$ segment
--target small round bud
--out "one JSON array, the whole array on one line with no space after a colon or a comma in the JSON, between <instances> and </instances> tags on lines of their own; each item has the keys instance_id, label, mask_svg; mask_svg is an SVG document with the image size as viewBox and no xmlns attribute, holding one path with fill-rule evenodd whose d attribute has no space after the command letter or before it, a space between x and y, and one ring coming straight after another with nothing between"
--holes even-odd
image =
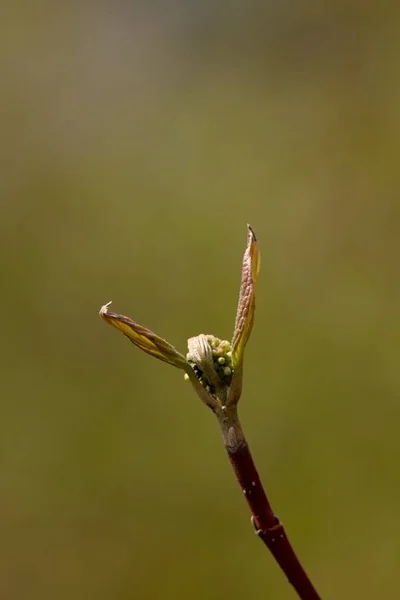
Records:
<instances>
[{"instance_id":1,"label":"small round bud","mask_svg":"<svg viewBox=\"0 0 400 600\"><path fill-rule=\"evenodd\" d=\"M226 359L222 356L221 355L218 359L218 363L221 365L223 365L226 361Z\"/></svg>"},{"instance_id":2,"label":"small round bud","mask_svg":"<svg viewBox=\"0 0 400 600\"><path fill-rule=\"evenodd\" d=\"M232 374L232 371L230 367L226 366L223 370L224 376L228 377L229 376Z\"/></svg>"}]
</instances>

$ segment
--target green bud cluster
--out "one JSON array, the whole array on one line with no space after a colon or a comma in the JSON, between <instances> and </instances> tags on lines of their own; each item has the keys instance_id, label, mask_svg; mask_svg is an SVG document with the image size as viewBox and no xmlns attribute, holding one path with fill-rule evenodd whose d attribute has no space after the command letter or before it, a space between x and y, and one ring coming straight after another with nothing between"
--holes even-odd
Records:
<instances>
[{"instance_id":1,"label":"green bud cluster","mask_svg":"<svg viewBox=\"0 0 400 600\"><path fill-rule=\"evenodd\" d=\"M219 339L211 335L206 337L212 349L214 367L220 378L223 381L228 385L231 383L233 371L231 345L229 341Z\"/></svg>"},{"instance_id":2,"label":"green bud cluster","mask_svg":"<svg viewBox=\"0 0 400 600\"><path fill-rule=\"evenodd\" d=\"M219 339L212 335L205 335L207 342L212 352L213 367L220 380L228 386L231 384L233 372L232 355L231 345L229 341ZM210 383L202 370L198 366L190 361L190 356L188 353L187 358L192 365L193 369L202 385L206 388L208 392L214 395L215 391L215 387ZM189 382L189 377L185 373L184 379Z\"/></svg>"}]
</instances>

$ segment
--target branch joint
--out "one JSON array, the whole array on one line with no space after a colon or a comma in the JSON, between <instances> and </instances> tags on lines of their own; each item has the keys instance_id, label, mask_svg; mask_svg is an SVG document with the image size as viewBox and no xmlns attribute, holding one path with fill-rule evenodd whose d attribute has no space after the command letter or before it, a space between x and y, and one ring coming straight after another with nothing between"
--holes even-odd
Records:
<instances>
[{"instance_id":1,"label":"branch joint","mask_svg":"<svg viewBox=\"0 0 400 600\"><path fill-rule=\"evenodd\" d=\"M251 519L252 524L255 530L256 535L260 537L264 542L269 543L275 543L276 539L279 538L284 539L285 535L283 526L278 517L274 515L276 522L274 526L264 529L258 527L257 520L256 516L252 516Z\"/></svg>"}]
</instances>

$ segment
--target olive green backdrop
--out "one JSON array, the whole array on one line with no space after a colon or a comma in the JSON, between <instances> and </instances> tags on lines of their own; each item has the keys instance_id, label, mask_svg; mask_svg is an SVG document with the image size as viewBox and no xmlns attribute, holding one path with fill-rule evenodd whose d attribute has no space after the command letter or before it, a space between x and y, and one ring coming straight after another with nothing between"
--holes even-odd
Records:
<instances>
[{"instance_id":1,"label":"olive green backdrop","mask_svg":"<svg viewBox=\"0 0 400 600\"><path fill-rule=\"evenodd\" d=\"M97 310L106 302L165 337L184 352L187 338L202 332L231 337L248 221L260 239L262 258L255 329L247 351L241 415L259 469L275 509L324 600L400 598L399 364L400 138L400 15L395 2L136 2L22 2L5 5L0 25L1 67L0 120L0 269L1 281L0 408L0 597L9 600L294 599L294 593L251 528L248 510L225 457L216 422L176 370L145 355L99 319Z\"/></svg>"}]
</instances>

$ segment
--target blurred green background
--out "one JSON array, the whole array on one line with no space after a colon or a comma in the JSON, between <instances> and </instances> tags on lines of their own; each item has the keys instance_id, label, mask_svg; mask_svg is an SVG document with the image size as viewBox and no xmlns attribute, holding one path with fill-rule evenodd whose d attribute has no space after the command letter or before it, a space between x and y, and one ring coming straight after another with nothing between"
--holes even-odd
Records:
<instances>
[{"instance_id":1,"label":"blurred green background","mask_svg":"<svg viewBox=\"0 0 400 600\"><path fill-rule=\"evenodd\" d=\"M241 599L293 599L294 593L252 530L248 511L224 453L216 422L183 381L181 373L146 356L98 318L98 310L105 302L164 336L184 353L187 337L203 332L230 338L235 312L247 221L253 225L262 245L262 269L258 289L256 325L248 347L241 412L243 424L270 498L306 568L324 599L400 598L399 368L400 142L400 11L396 2L195 1L149 2L23 2L5 4L0 24L1 70L0 119L0 270L2 286L1 400L0 597L8 600Z\"/></svg>"}]
</instances>

